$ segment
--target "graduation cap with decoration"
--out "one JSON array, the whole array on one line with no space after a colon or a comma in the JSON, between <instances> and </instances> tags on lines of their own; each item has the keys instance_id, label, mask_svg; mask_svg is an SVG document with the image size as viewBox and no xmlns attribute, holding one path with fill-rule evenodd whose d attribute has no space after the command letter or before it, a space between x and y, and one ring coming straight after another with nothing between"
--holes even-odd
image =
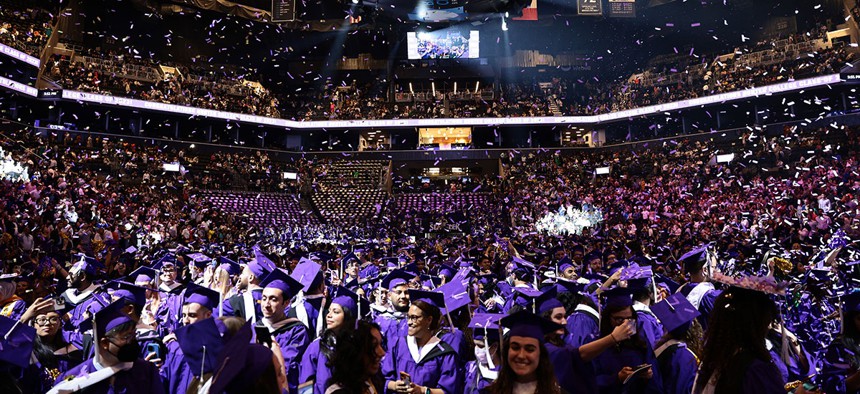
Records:
<instances>
[{"instance_id":1,"label":"graduation cap with decoration","mask_svg":"<svg viewBox=\"0 0 860 394\"><path fill-rule=\"evenodd\" d=\"M493 341L498 341L500 337L499 332L499 320L506 316L503 314L476 313L471 319L468 328L472 328L473 332L472 337L477 340L484 340L486 337ZM485 346L488 344L485 340Z\"/></svg>"},{"instance_id":2,"label":"graduation cap with decoration","mask_svg":"<svg viewBox=\"0 0 860 394\"><path fill-rule=\"evenodd\" d=\"M681 293L675 293L666 299L651 306L651 310L660 321L665 330L677 336L681 335L688 330L690 325L700 314L694 305Z\"/></svg>"},{"instance_id":3,"label":"graduation cap with decoration","mask_svg":"<svg viewBox=\"0 0 860 394\"><path fill-rule=\"evenodd\" d=\"M471 303L471 299L469 291L465 284L461 281L456 281L456 280L447 283L437 288L436 290L444 295L446 308L444 312L447 313L453 313L461 308L465 307Z\"/></svg>"},{"instance_id":4,"label":"graduation cap with decoration","mask_svg":"<svg viewBox=\"0 0 860 394\"><path fill-rule=\"evenodd\" d=\"M260 284L261 288L274 288L282 291L283 300L288 301L298 294L303 288L302 284L290 276L284 269L276 268L275 270L268 274Z\"/></svg>"}]
</instances>

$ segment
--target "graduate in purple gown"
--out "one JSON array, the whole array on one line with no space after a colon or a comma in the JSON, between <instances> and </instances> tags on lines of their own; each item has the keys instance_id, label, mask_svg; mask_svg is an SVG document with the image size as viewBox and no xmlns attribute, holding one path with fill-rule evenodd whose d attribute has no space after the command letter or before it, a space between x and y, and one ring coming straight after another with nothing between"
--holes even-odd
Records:
<instances>
[{"instance_id":1,"label":"graduate in purple gown","mask_svg":"<svg viewBox=\"0 0 860 394\"><path fill-rule=\"evenodd\" d=\"M622 272L620 279L627 281L627 287L632 290L633 302L633 309L637 313L638 329L644 336L653 349L656 343L663 335L663 328L659 320L650 309L656 297L655 292L656 288L653 281L653 273L650 267L643 267L632 265Z\"/></svg>"},{"instance_id":2,"label":"graduate in purple gown","mask_svg":"<svg viewBox=\"0 0 860 394\"><path fill-rule=\"evenodd\" d=\"M557 381L561 388L570 393L574 392L583 393L597 393L597 387L592 366L590 362L616 343L627 339L634 334L633 326L625 325L616 326L609 335L578 347L572 347L565 342L567 321L565 307L556 297L557 287L553 286L544 291L537 297L533 301L541 318L558 324L561 328L546 335L546 348L554 369Z\"/></svg>"},{"instance_id":3,"label":"graduate in purple gown","mask_svg":"<svg viewBox=\"0 0 860 394\"><path fill-rule=\"evenodd\" d=\"M222 310L222 316L234 316L241 317L247 321L256 322L261 318L262 314L260 304L263 289L260 285L261 281L271 272L274 270L274 266L269 266L265 260L261 262L254 260L241 264L242 270L236 283L236 287L239 293L223 301L221 306ZM249 313L248 309L254 309L254 314Z\"/></svg>"},{"instance_id":4,"label":"graduate in purple gown","mask_svg":"<svg viewBox=\"0 0 860 394\"><path fill-rule=\"evenodd\" d=\"M315 339L325 326L323 322L325 315L323 311L325 300L325 283L320 265L308 259L303 259L295 268L291 275L295 280L302 284L302 292L288 309L287 314L289 316L298 318L304 325L308 327L311 339Z\"/></svg>"},{"instance_id":5,"label":"graduate in purple gown","mask_svg":"<svg viewBox=\"0 0 860 394\"><path fill-rule=\"evenodd\" d=\"M596 340L599 336L600 332L599 320L600 316L596 306L589 296L579 296L579 301L572 313L568 317L566 326L568 334L565 340L568 345L574 347L578 347Z\"/></svg>"},{"instance_id":6,"label":"graduate in purple gown","mask_svg":"<svg viewBox=\"0 0 860 394\"><path fill-rule=\"evenodd\" d=\"M166 349L160 373L168 392L172 394L181 394L185 392L195 375L189 366L179 342L175 340L177 335L168 335L164 340ZM213 310L218 302L218 292L200 287L194 287L188 295L182 308L181 321L183 327L213 317Z\"/></svg>"},{"instance_id":7,"label":"graduate in purple gown","mask_svg":"<svg viewBox=\"0 0 860 394\"><path fill-rule=\"evenodd\" d=\"M354 330L356 323L356 319L359 314L366 316L370 313L370 303L344 287L337 287L334 292L325 320L326 328L321 335L310 344L306 350L299 366L299 391L303 392L304 387L312 385L314 394L325 394L326 383L331 376L328 362L332 352L336 345L336 339L342 335L344 331Z\"/></svg>"},{"instance_id":8,"label":"graduate in purple gown","mask_svg":"<svg viewBox=\"0 0 860 394\"><path fill-rule=\"evenodd\" d=\"M395 339L393 343L389 341L388 352L383 362L382 371L386 381L386 392L415 392L416 389L423 393L444 394L460 393L462 389L462 376L460 376L459 360L455 351L451 346L432 334L439 329L441 318L440 307L444 306L444 297L441 293L416 290L410 290L411 305L408 311L408 329L407 336Z\"/></svg>"},{"instance_id":9,"label":"graduate in purple gown","mask_svg":"<svg viewBox=\"0 0 860 394\"><path fill-rule=\"evenodd\" d=\"M709 316L714 307L714 302L720 293L715 288L713 284L709 282L706 273L708 258L708 254L707 249L709 245L702 245L683 255L678 261L683 268L683 272L689 275L690 282L681 286L677 291L683 294L697 309L701 314L698 319L703 328L707 331Z\"/></svg>"},{"instance_id":10,"label":"graduate in purple gown","mask_svg":"<svg viewBox=\"0 0 860 394\"><path fill-rule=\"evenodd\" d=\"M701 314L682 294L677 293L652 306L652 311L660 320L666 332L657 342L655 352L657 363L654 367L658 369L662 380L664 393L669 394L687 394L691 392L695 379L698 366L697 352L701 352L701 339L703 332L696 318Z\"/></svg>"},{"instance_id":11,"label":"graduate in purple gown","mask_svg":"<svg viewBox=\"0 0 860 394\"><path fill-rule=\"evenodd\" d=\"M40 372L31 365L31 360L37 335L35 329L23 322L0 316L0 391L13 393L24 392L37 392L32 389L42 386Z\"/></svg>"},{"instance_id":12,"label":"graduate in purple gown","mask_svg":"<svg viewBox=\"0 0 860 394\"><path fill-rule=\"evenodd\" d=\"M465 366L465 379L464 394L475 394L479 393L492 383L497 378L501 361L500 342L498 322L505 315L499 314L482 314L476 313L471 320L469 326L472 330L472 336L474 344L475 360L467 362Z\"/></svg>"},{"instance_id":13,"label":"graduate in purple gown","mask_svg":"<svg viewBox=\"0 0 860 394\"><path fill-rule=\"evenodd\" d=\"M387 289L390 309L376 317L375 322L379 325L388 344L394 343L398 338L407 336L407 322L406 317L409 307L409 300L408 287L409 282L416 276L403 270L399 269L391 272L382 280L381 285L383 289Z\"/></svg>"},{"instance_id":14,"label":"graduate in purple gown","mask_svg":"<svg viewBox=\"0 0 860 394\"><path fill-rule=\"evenodd\" d=\"M285 312L287 306L293 298L301 290L302 285L283 270L276 267L261 283L263 290L261 306L263 317L258 325L267 328L272 337L274 343L279 345L284 362L286 376L290 392L296 392L299 382L299 365L303 354L310 343L310 338L307 327L295 318L288 318Z\"/></svg>"},{"instance_id":15,"label":"graduate in purple gown","mask_svg":"<svg viewBox=\"0 0 860 394\"><path fill-rule=\"evenodd\" d=\"M85 388L90 393L163 393L164 389L157 368L154 364L137 358L139 347L136 341L134 321L121 311L122 303L113 303L94 314L94 339L96 346L96 356L60 375L50 393L77 391Z\"/></svg>"},{"instance_id":16,"label":"graduate in purple gown","mask_svg":"<svg viewBox=\"0 0 860 394\"><path fill-rule=\"evenodd\" d=\"M42 393L50 389L58 376L82 362L82 353L80 349L67 342L60 331L61 321L59 313L53 309L54 304L52 298L36 300L22 317L22 322L29 321L31 326L35 328L36 334L33 344L33 353L36 361L25 368L19 382L23 392Z\"/></svg>"},{"instance_id":17,"label":"graduate in purple gown","mask_svg":"<svg viewBox=\"0 0 860 394\"><path fill-rule=\"evenodd\" d=\"M100 287L94 283L99 271L103 266L98 260L81 255L81 259L73 264L72 268L69 271L69 288L62 294L68 314L68 320L64 328L69 331L76 330L84 320L91 316L90 305L94 302L93 295Z\"/></svg>"},{"instance_id":18,"label":"graduate in purple gown","mask_svg":"<svg viewBox=\"0 0 860 394\"><path fill-rule=\"evenodd\" d=\"M614 339L615 343L613 347L599 355L593 362L596 376L599 393L661 393L663 389L659 371L652 366L656 363L652 348L642 334L634 331L635 334L627 339ZM630 289L624 288L615 288L603 293L607 297L606 306L601 313L601 332L604 336L612 334L614 329L620 326L637 326L637 316L632 307L633 303ZM638 368L649 363L652 367Z\"/></svg>"},{"instance_id":19,"label":"graduate in purple gown","mask_svg":"<svg viewBox=\"0 0 860 394\"><path fill-rule=\"evenodd\" d=\"M697 394L705 392L755 394L785 393L784 381L765 345L765 340L770 324L778 317L777 308L766 293L732 286L717 298L706 335L701 358L701 364L696 380L693 393Z\"/></svg>"},{"instance_id":20,"label":"graduate in purple gown","mask_svg":"<svg viewBox=\"0 0 860 394\"><path fill-rule=\"evenodd\" d=\"M824 357L820 380L826 393L839 393L856 394L860 393L860 292L856 291L842 297L842 333L827 349Z\"/></svg>"},{"instance_id":21,"label":"graduate in purple gown","mask_svg":"<svg viewBox=\"0 0 860 394\"><path fill-rule=\"evenodd\" d=\"M489 394L503 394L526 393L557 394L566 393L558 384L547 350L544 345L545 336L562 328L561 326L538 316L526 310L521 310L504 318L499 322L502 326L509 329L503 340L502 353L503 364L497 377L492 384L485 388L482 392Z\"/></svg>"}]
</instances>

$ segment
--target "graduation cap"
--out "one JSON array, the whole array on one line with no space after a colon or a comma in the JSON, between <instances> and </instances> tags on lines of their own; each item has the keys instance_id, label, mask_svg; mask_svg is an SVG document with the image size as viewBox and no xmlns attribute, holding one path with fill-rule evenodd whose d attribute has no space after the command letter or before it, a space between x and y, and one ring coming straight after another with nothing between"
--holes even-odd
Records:
<instances>
[{"instance_id":1,"label":"graduation cap","mask_svg":"<svg viewBox=\"0 0 860 394\"><path fill-rule=\"evenodd\" d=\"M563 328L563 326L543 318L526 310L523 310L507 316L501 319L499 323L501 326L509 329L507 334L509 337L516 336L536 339L541 343L545 342L545 335L555 332Z\"/></svg>"},{"instance_id":2,"label":"graduation cap","mask_svg":"<svg viewBox=\"0 0 860 394\"><path fill-rule=\"evenodd\" d=\"M573 262L569 257L566 256L560 260L557 264L558 270L559 272L563 272L569 268L575 268L575 266Z\"/></svg>"},{"instance_id":3,"label":"graduation cap","mask_svg":"<svg viewBox=\"0 0 860 394\"><path fill-rule=\"evenodd\" d=\"M109 331L123 324L134 321L127 315L121 311L125 303L119 301L111 303L100 310L94 313L93 317L94 323L94 335L96 339L100 339Z\"/></svg>"},{"instance_id":4,"label":"graduation cap","mask_svg":"<svg viewBox=\"0 0 860 394\"><path fill-rule=\"evenodd\" d=\"M443 294L445 299L446 313L451 313L470 304L471 300L468 289L466 287L461 281L454 281L444 284L435 290Z\"/></svg>"},{"instance_id":5,"label":"graduation cap","mask_svg":"<svg viewBox=\"0 0 860 394\"><path fill-rule=\"evenodd\" d=\"M105 285L108 290L112 298L120 299L137 307L143 307L146 303L146 288L128 282L120 281L112 281ZM111 293L110 290L114 290Z\"/></svg>"},{"instance_id":6,"label":"graduation cap","mask_svg":"<svg viewBox=\"0 0 860 394\"><path fill-rule=\"evenodd\" d=\"M221 269L227 272L229 276L237 276L241 274L242 268L240 264L226 257L220 256L217 260Z\"/></svg>"},{"instance_id":7,"label":"graduation cap","mask_svg":"<svg viewBox=\"0 0 860 394\"><path fill-rule=\"evenodd\" d=\"M423 301L437 308L441 311L445 309L445 296L441 292L435 291L429 291L413 289L408 289L409 298L412 303L419 301Z\"/></svg>"},{"instance_id":8,"label":"graduation cap","mask_svg":"<svg viewBox=\"0 0 860 394\"><path fill-rule=\"evenodd\" d=\"M323 277L320 265L315 262L308 260L299 263L292 272L291 277L300 283L301 283L303 291L307 293L312 289L316 289L322 281Z\"/></svg>"},{"instance_id":9,"label":"graduation cap","mask_svg":"<svg viewBox=\"0 0 860 394\"><path fill-rule=\"evenodd\" d=\"M400 265L400 258L398 257L387 257L379 259L379 260L381 264L388 268L398 268Z\"/></svg>"},{"instance_id":10,"label":"graduation cap","mask_svg":"<svg viewBox=\"0 0 860 394\"><path fill-rule=\"evenodd\" d=\"M184 304L196 303L214 312L215 312L221 299L220 295L217 291L201 286L193 286L186 288Z\"/></svg>"},{"instance_id":11,"label":"graduation cap","mask_svg":"<svg viewBox=\"0 0 860 394\"><path fill-rule=\"evenodd\" d=\"M341 258L340 263L340 267L344 268L353 262L359 265L361 264L361 260L358 257L354 252L351 251Z\"/></svg>"},{"instance_id":12,"label":"graduation cap","mask_svg":"<svg viewBox=\"0 0 860 394\"><path fill-rule=\"evenodd\" d=\"M450 266L451 265L441 264L437 272L437 275L446 277L449 281L457 272L457 270Z\"/></svg>"},{"instance_id":13,"label":"graduation cap","mask_svg":"<svg viewBox=\"0 0 860 394\"><path fill-rule=\"evenodd\" d=\"M373 278L379 276L381 272L377 266L373 264L369 264L359 270L358 275L359 279L366 279Z\"/></svg>"},{"instance_id":14,"label":"graduation cap","mask_svg":"<svg viewBox=\"0 0 860 394\"><path fill-rule=\"evenodd\" d=\"M409 282L417 276L402 269L396 269L383 278L381 284L384 289L391 291L396 287L402 285L408 285Z\"/></svg>"},{"instance_id":15,"label":"graduation cap","mask_svg":"<svg viewBox=\"0 0 860 394\"><path fill-rule=\"evenodd\" d=\"M277 267L275 270L268 274L260 284L261 288L273 288L281 290L283 295L283 300L289 300L291 299L302 290L302 284L290 276L287 272Z\"/></svg>"},{"instance_id":16,"label":"graduation cap","mask_svg":"<svg viewBox=\"0 0 860 394\"><path fill-rule=\"evenodd\" d=\"M159 270L165 266L177 266L178 262L175 255L172 253L167 253L159 258L153 265L153 269Z\"/></svg>"},{"instance_id":17,"label":"graduation cap","mask_svg":"<svg viewBox=\"0 0 860 394\"><path fill-rule=\"evenodd\" d=\"M192 262L196 267L201 268L205 267L212 259L212 258L202 253L194 253L186 255Z\"/></svg>"},{"instance_id":18,"label":"graduation cap","mask_svg":"<svg viewBox=\"0 0 860 394\"><path fill-rule=\"evenodd\" d=\"M184 359L195 377L199 377L214 370L218 359L224 346L223 339L214 318L210 317L191 324L183 326L177 329L175 333L181 349L184 354Z\"/></svg>"},{"instance_id":19,"label":"graduation cap","mask_svg":"<svg viewBox=\"0 0 860 394\"><path fill-rule=\"evenodd\" d=\"M23 368L29 367L34 346L34 341L36 336L36 332L35 328L16 320L0 315L0 361L2 361Z\"/></svg>"},{"instance_id":20,"label":"graduation cap","mask_svg":"<svg viewBox=\"0 0 860 394\"><path fill-rule=\"evenodd\" d=\"M514 256L513 255L512 260L513 269L515 272L519 271L530 274L533 274L536 268L534 264L521 258Z\"/></svg>"},{"instance_id":21,"label":"graduation cap","mask_svg":"<svg viewBox=\"0 0 860 394\"><path fill-rule=\"evenodd\" d=\"M255 257L254 259L245 263L245 264L254 275L258 278L262 278L277 269L273 261L266 257L260 249L259 246L254 246L253 250Z\"/></svg>"},{"instance_id":22,"label":"graduation cap","mask_svg":"<svg viewBox=\"0 0 860 394\"><path fill-rule=\"evenodd\" d=\"M555 286L551 286L543 291L536 291L532 289L520 288L515 288L515 291L525 299L531 307L530 309L537 314L542 314L555 308L563 306L561 302L556 298L557 294L557 289Z\"/></svg>"},{"instance_id":23,"label":"graduation cap","mask_svg":"<svg viewBox=\"0 0 860 394\"><path fill-rule=\"evenodd\" d=\"M479 340L483 339L487 337L498 342L499 336L498 330L499 328L499 320L506 316L503 314L477 313L472 318L468 326L473 330L472 338Z\"/></svg>"},{"instance_id":24,"label":"graduation cap","mask_svg":"<svg viewBox=\"0 0 860 394\"><path fill-rule=\"evenodd\" d=\"M678 261L682 266L686 272L694 272L702 268L707 261L707 249L710 244L704 244L686 253L679 258Z\"/></svg>"},{"instance_id":25,"label":"graduation cap","mask_svg":"<svg viewBox=\"0 0 860 394\"><path fill-rule=\"evenodd\" d=\"M132 272L126 277L128 281L142 287L153 289L155 288L154 283L158 276L157 272L153 269L145 266L141 266Z\"/></svg>"},{"instance_id":26,"label":"graduation cap","mask_svg":"<svg viewBox=\"0 0 860 394\"><path fill-rule=\"evenodd\" d=\"M632 295L635 290L630 288L622 287L615 287L602 293L606 299L606 307L628 307L633 305Z\"/></svg>"},{"instance_id":27,"label":"graduation cap","mask_svg":"<svg viewBox=\"0 0 860 394\"><path fill-rule=\"evenodd\" d=\"M582 282L578 281L573 281L561 278L556 281L555 285L557 289L557 294L565 292L575 294L580 294L585 292L585 288L589 282L585 281Z\"/></svg>"},{"instance_id":28,"label":"graduation cap","mask_svg":"<svg viewBox=\"0 0 860 394\"><path fill-rule=\"evenodd\" d=\"M676 293L664 300L651 306L651 310L655 314L662 324L664 329L669 332L688 327L688 324L697 318L700 314L694 305L681 293Z\"/></svg>"},{"instance_id":29,"label":"graduation cap","mask_svg":"<svg viewBox=\"0 0 860 394\"><path fill-rule=\"evenodd\" d=\"M265 371L272 367L273 359L273 353L267 347L251 342L253 335L253 329L249 321L232 337L224 343L214 369L209 393L221 393L246 392L261 375Z\"/></svg>"},{"instance_id":30,"label":"graduation cap","mask_svg":"<svg viewBox=\"0 0 860 394\"><path fill-rule=\"evenodd\" d=\"M99 271L105 269L105 266L98 259L81 254L78 254L74 256L79 259L79 260L74 263L69 271L73 275L78 272L82 272L86 273L90 277L95 276Z\"/></svg>"},{"instance_id":31,"label":"graduation cap","mask_svg":"<svg viewBox=\"0 0 860 394\"><path fill-rule=\"evenodd\" d=\"M356 319L359 320L371 312L370 303L364 298L344 287L338 287L334 288L333 297L331 303L340 305L344 309L349 310Z\"/></svg>"}]
</instances>

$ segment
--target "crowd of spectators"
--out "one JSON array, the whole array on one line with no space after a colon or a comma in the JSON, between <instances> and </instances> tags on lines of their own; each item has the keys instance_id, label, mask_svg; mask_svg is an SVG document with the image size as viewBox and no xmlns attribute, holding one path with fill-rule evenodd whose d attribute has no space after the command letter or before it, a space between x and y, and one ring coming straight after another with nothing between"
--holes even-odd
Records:
<instances>
[{"instance_id":1,"label":"crowd of spectators","mask_svg":"<svg viewBox=\"0 0 860 394\"><path fill-rule=\"evenodd\" d=\"M469 100L455 100L453 94L443 98L443 93L418 95L405 102L390 100L386 82L379 80L364 84L353 82L329 86L318 92L309 91L271 92L259 84L242 82L252 73L241 69L220 67L205 69L176 65L177 74L160 73L156 62L127 55L104 54L92 50L73 59L56 55L47 66L49 76L67 88L219 110L308 121L313 120L391 119L416 118L549 116L556 115L592 115L705 96L837 72L854 58L841 42L826 46L819 30L782 38L756 42L736 49L734 53L702 56L700 61L654 66L623 80L582 79L577 81L559 78L542 81L502 83L490 100L482 99L480 94ZM152 70L156 78L135 78L128 66Z\"/></svg>"},{"instance_id":2,"label":"crowd of spectators","mask_svg":"<svg viewBox=\"0 0 860 394\"><path fill-rule=\"evenodd\" d=\"M37 7L22 7L20 3L12 0L1 0L0 5L0 42L34 57L38 58L52 33L52 27L57 18L48 11Z\"/></svg>"}]
</instances>

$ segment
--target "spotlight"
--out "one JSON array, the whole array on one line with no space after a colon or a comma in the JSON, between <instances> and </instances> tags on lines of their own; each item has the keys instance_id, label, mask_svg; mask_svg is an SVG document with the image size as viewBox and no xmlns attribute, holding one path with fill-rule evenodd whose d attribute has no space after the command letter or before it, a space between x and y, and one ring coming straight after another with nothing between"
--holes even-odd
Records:
<instances>
[{"instance_id":1,"label":"spotlight","mask_svg":"<svg viewBox=\"0 0 860 394\"><path fill-rule=\"evenodd\" d=\"M507 20L503 17L501 20L501 27L502 31L508 31L508 27L506 21Z\"/></svg>"}]
</instances>

